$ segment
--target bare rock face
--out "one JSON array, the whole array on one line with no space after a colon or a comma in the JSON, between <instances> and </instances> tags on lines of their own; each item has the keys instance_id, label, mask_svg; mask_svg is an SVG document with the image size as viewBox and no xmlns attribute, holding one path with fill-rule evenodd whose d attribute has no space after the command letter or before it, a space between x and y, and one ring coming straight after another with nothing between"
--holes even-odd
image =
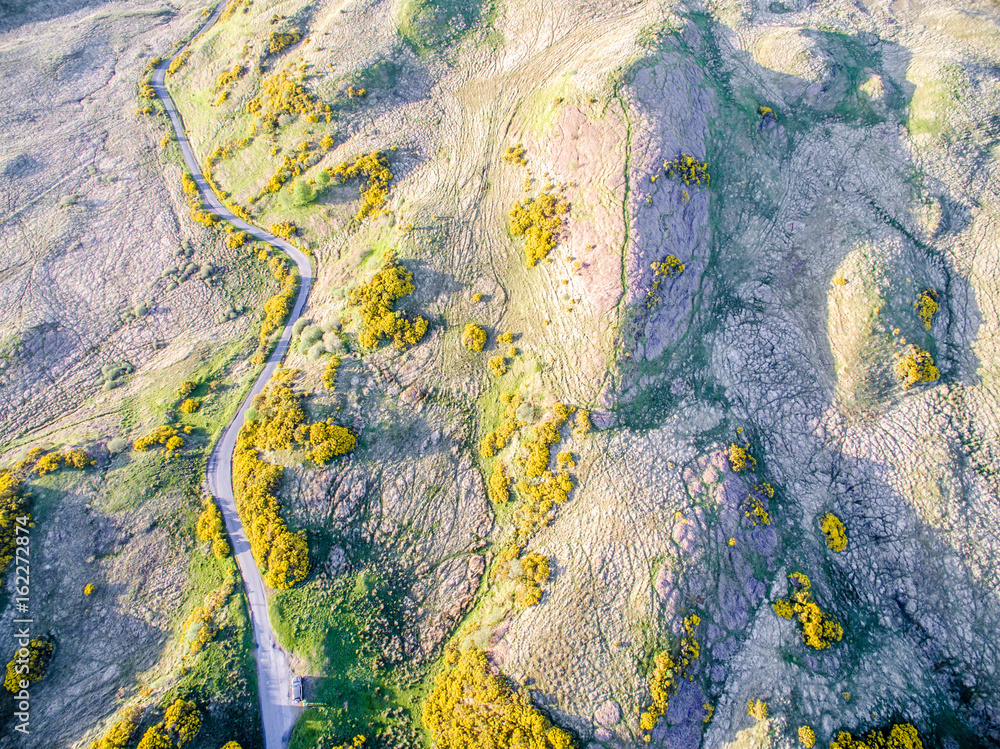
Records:
<instances>
[{"instance_id":1,"label":"bare rock face","mask_svg":"<svg viewBox=\"0 0 1000 749\"><path fill-rule=\"evenodd\" d=\"M594 719L597 724L606 728L610 728L617 724L621 718L621 710L617 703L612 700L608 700L598 707L594 714Z\"/></svg>"},{"instance_id":2,"label":"bare rock face","mask_svg":"<svg viewBox=\"0 0 1000 749\"><path fill-rule=\"evenodd\" d=\"M632 128L630 179L634 180L630 193L631 230L627 264L629 302L643 311L642 350L647 359L655 359L684 332L701 279L712 239L708 224L709 193L701 187L665 177L664 163L684 153L703 162L706 158L707 119L713 112L713 91L703 85L703 74L698 67L680 56L667 55L658 64L638 70L626 90ZM664 261L669 254L677 257L686 267L678 278L662 278L654 291L653 286L657 276L652 264Z\"/></svg>"}]
</instances>

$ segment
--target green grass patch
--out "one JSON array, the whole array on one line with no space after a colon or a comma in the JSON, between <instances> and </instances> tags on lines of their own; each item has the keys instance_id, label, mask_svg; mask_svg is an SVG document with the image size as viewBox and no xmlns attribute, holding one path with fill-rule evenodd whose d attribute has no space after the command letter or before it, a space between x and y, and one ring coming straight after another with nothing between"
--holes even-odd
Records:
<instances>
[{"instance_id":1,"label":"green grass patch","mask_svg":"<svg viewBox=\"0 0 1000 749\"><path fill-rule=\"evenodd\" d=\"M479 24L490 13L481 0L405 0L401 8L398 27L401 35L418 55L424 55L441 50L458 42Z\"/></svg>"},{"instance_id":2,"label":"green grass patch","mask_svg":"<svg viewBox=\"0 0 1000 749\"><path fill-rule=\"evenodd\" d=\"M189 662L189 668L164 698L164 705L179 697L196 700L202 712L202 728L190 746L194 749L216 749L223 742L235 740L245 749L262 747L263 743L258 701L253 637L242 589L238 585L217 617L221 625L216 635L200 654ZM185 618L194 607L202 604L206 594L225 584L230 575L237 576L234 560L230 557L222 559L197 551L192 555L189 567L189 586L183 611ZM177 626L184 621L179 614Z\"/></svg>"},{"instance_id":3,"label":"green grass patch","mask_svg":"<svg viewBox=\"0 0 1000 749\"><path fill-rule=\"evenodd\" d=\"M297 723L289 749L303 749L328 746L345 742L360 734L370 737L367 746L410 746L415 738L399 701L403 679L400 666L405 662L400 637L402 630L400 605L404 593L398 577L364 570L355 574L343 575L332 581L313 580L297 588L277 593L270 601L271 620L282 643L308 662L313 673L324 674L307 680L308 707Z\"/></svg>"}]
</instances>

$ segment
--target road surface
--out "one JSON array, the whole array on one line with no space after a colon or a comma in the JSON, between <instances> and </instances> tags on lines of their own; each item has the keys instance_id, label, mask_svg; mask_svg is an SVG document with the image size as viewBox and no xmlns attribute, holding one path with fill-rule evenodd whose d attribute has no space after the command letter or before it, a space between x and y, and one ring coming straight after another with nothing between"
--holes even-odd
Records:
<instances>
[{"instance_id":1,"label":"road surface","mask_svg":"<svg viewBox=\"0 0 1000 749\"><path fill-rule=\"evenodd\" d=\"M243 221L231 213L221 202L206 182L186 135L181 118L165 85L165 72L171 61L183 50L182 45L172 57L163 61L153 72L152 84L170 119L185 162L199 189L206 205L223 219L288 255L298 267L300 284L294 306L277 345L232 422L226 427L208 462L207 483L222 512L248 597L256 652L259 699L266 749L285 749L300 708L291 699L291 670L287 654L277 643L269 618L265 585L251 552L242 523L236 510L232 486L232 462L237 436L253 398L260 393L286 353L291 336L291 326L303 311L313 279L313 271L308 258L290 243ZM217 19L226 3L220 2L213 13L192 39L205 32Z\"/></svg>"}]
</instances>

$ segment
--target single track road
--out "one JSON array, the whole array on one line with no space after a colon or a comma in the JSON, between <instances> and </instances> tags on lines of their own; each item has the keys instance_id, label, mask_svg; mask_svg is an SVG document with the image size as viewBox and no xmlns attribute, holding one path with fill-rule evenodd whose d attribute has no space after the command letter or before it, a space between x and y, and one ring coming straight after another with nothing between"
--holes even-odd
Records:
<instances>
[{"instance_id":1,"label":"single track road","mask_svg":"<svg viewBox=\"0 0 1000 749\"><path fill-rule=\"evenodd\" d=\"M287 653L278 645L269 618L265 584L251 552L241 520L236 509L232 485L232 463L237 437L253 398L262 391L287 351L291 336L291 325L302 315L313 280L313 271L309 258L291 243L247 223L230 212L214 193L206 181L186 135L183 123L165 84L166 69L187 45L182 45L171 57L161 62L153 72L152 84L170 119L183 157L206 205L223 219L289 256L299 269L299 287L293 308L276 347L239 409L235 418L224 430L209 459L207 470L207 483L221 510L243 580L248 599L256 649L258 690L266 749L282 749L286 747L300 709L292 700L291 691L292 674ZM227 3L221 1L192 40L212 26Z\"/></svg>"}]
</instances>

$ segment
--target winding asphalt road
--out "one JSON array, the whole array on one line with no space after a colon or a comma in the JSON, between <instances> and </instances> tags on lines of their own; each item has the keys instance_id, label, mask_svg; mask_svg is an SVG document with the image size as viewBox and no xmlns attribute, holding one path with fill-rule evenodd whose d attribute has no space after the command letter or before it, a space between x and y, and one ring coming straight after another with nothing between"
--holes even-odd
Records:
<instances>
[{"instance_id":1,"label":"winding asphalt road","mask_svg":"<svg viewBox=\"0 0 1000 749\"><path fill-rule=\"evenodd\" d=\"M184 49L185 44L153 71L152 84L172 123L181 152L207 206L219 216L258 239L285 253L294 260L299 272L299 288L293 309L275 349L241 406L234 420L227 426L209 458L207 470L207 483L222 512L248 597L256 651L259 700L266 749L285 749L300 709L291 699L291 670L287 654L277 643L269 618L265 585L254 559L235 505L232 484L232 463L237 437L253 398L261 392L287 351L291 336L291 326L303 311L313 279L313 272L309 259L290 243L243 221L234 215L222 204L205 179L188 140L181 118L165 85L166 68ZM192 40L213 25L226 4L221 1Z\"/></svg>"}]
</instances>

